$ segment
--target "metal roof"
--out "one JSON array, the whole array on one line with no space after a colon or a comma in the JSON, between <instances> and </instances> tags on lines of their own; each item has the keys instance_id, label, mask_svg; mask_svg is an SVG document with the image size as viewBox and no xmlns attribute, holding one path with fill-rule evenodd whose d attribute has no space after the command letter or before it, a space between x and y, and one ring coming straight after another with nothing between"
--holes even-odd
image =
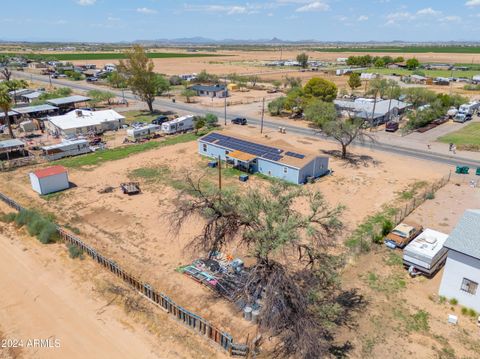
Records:
<instances>
[{"instance_id":1,"label":"metal roof","mask_svg":"<svg viewBox=\"0 0 480 359\"><path fill-rule=\"evenodd\" d=\"M62 130L81 128L92 126L97 126L105 122L109 122L123 120L125 117L119 114L115 111L111 109L99 111L77 110L73 110L64 115L58 116L49 117L49 121L58 128Z\"/></svg>"},{"instance_id":2,"label":"metal roof","mask_svg":"<svg viewBox=\"0 0 480 359\"><path fill-rule=\"evenodd\" d=\"M44 105L31 106L14 108L13 111L18 113L21 114L27 114L39 112L49 111L58 110L58 107L53 106L46 104L42 104Z\"/></svg>"},{"instance_id":3,"label":"metal roof","mask_svg":"<svg viewBox=\"0 0 480 359\"><path fill-rule=\"evenodd\" d=\"M205 85L195 85L190 87L190 89L197 91L206 91L213 92L224 91L225 89L225 85L213 85L209 86Z\"/></svg>"},{"instance_id":4,"label":"metal roof","mask_svg":"<svg viewBox=\"0 0 480 359\"><path fill-rule=\"evenodd\" d=\"M43 178L56 175L65 173L67 172L65 168L63 166L57 165L58 166L54 166L38 170L33 172L34 175L38 178Z\"/></svg>"},{"instance_id":5,"label":"metal roof","mask_svg":"<svg viewBox=\"0 0 480 359\"><path fill-rule=\"evenodd\" d=\"M74 103L90 101L92 99L91 98L83 96L78 95L74 95L72 96L67 97L52 99L46 101L46 102L53 105L57 106L69 104L74 104Z\"/></svg>"},{"instance_id":6,"label":"metal roof","mask_svg":"<svg viewBox=\"0 0 480 359\"><path fill-rule=\"evenodd\" d=\"M465 211L462 217L444 244L447 248L470 256L475 258L480 259L480 209L470 209Z\"/></svg>"},{"instance_id":7,"label":"metal roof","mask_svg":"<svg viewBox=\"0 0 480 359\"><path fill-rule=\"evenodd\" d=\"M18 139L10 139L8 140L0 141L0 150L3 150L17 147L24 146L25 146L25 143Z\"/></svg>"}]
</instances>

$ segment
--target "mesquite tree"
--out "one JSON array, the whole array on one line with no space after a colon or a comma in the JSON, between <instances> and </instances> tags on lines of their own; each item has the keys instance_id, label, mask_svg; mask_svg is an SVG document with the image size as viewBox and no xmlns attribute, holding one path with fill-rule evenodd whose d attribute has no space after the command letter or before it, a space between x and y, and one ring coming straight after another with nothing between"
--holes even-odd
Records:
<instances>
[{"instance_id":1,"label":"mesquite tree","mask_svg":"<svg viewBox=\"0 0 480 359\"><path fill-rule=\"evenodd\" d=\"M364 302L356 291L342 291L339 283L338 271L342 264L340 258L333 256L331 250L337 243L336 238L342 228L339 216L343 210L342 206L331 208L320 193L308 191L301 187L294 187L279 183L271 186L268 190L254 189L242 194L229 191L207 191L200 186L201 180L195 181L188 177L188 189L179 196L176 210L171 216L172 227L178 231L187 220L193 216L201 215L205 221L199 234L192 239L188 246L196 252L210 253L225 250L232 244L246 249L255 262L246 272L246 279L239 285L234 296L249 303L259 301L261 305L259 324L260 330L267 335L276 337L276 344L269 356L280 357L318 358L327 355L333 348L335 328L342 325L351 325L351 313Z\"/></svg>"}]
</instances>

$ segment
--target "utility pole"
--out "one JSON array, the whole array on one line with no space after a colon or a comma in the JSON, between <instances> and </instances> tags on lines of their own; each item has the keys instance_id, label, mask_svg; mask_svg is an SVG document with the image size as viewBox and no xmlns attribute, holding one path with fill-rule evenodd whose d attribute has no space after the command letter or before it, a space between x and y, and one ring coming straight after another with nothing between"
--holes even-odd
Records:
<instances>
[{"instance_id":1,"label":"utility pole","mask_svg":"<svg viewBox=\"0 0 480 359\"><path fill-rule=\"evenodd\" d=\"M263 128L264 118L265 102L265 98L263 98L262 102L262 106L261 123L261 134L263 134Z\"/></svg>"},{"instance_id":2,"label":"utility pole","mask_svg":"<svg viewBox=\"0 0 480 359\"><path fill-rule=\"evenodd\" d=\"M218 178L219 194L221 200L222 183L221 178L221 158L219 154L218 159L218 165L217 163L218 171Z\"/></svg>"},{"instance_id":3,"label":"utility pole","mask_svg":"<svg viewBox=\"0 0 480 359\"><path fill-rule=\"evenodd\" d=\"M224 105L224 124L226 127L227 123L227 102L228 90L226 76L225 79L225 88Z\"/></svg>"}]
</instances>

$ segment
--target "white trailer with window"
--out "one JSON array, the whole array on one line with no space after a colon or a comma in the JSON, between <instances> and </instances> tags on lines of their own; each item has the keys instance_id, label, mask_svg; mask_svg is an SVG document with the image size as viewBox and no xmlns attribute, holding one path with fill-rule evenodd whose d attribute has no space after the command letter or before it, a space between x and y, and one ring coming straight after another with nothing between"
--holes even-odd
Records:
<instances>
[{"instance_id":1,"label":"white trailer with window","mask_svg":"<svg viewBox=\"0 0 480 359\"><path fill-rule=\"evenodd\" d=\"M133 128L127 130L127 138L130 140L134 141L142 139L151 137L156 134L162 131L162 127L160 125L150 124L145 126Z\"/></svg>"},{"instance_id":2,"label":"white trailer with window","mask_svg":"<svg viewBox=\"0 0 480 359\"><path fill-rule=\"evenodd\" d=\"M171 121L166 122L162 124L162 131L167 134L172 134L181 132L185 132L193 129L194 127L194 116L192 115L187 115L189 116L185 116L177 118Z\"/></svg>"},{"instance_id":3,"label":"white trailer with window","mask_svg":"<svg viewBox=\"0 0 480 359\"><path fill-rule=\"evenodd\" d=\"M87 140L83 139L79 139L75 140L63 140L61 143L49 146L42 147L43 152L43 156L49 161L56 160L61 158L70 156L74 156L91 152L91 149Z\"/></svg>"},{"instance_id":4,"label":"white trailer with window","mask_svg":"<svg viewBox=\"0 0 480 359\"><path fill-rule=\"evenodd\" d=\"M435 274L445 263L448 250L443 246L449 235L427 228L404 248L403 257L404 266L408 268L411 274L420 272L429 277Z\"/></svg>"}]
</instances>

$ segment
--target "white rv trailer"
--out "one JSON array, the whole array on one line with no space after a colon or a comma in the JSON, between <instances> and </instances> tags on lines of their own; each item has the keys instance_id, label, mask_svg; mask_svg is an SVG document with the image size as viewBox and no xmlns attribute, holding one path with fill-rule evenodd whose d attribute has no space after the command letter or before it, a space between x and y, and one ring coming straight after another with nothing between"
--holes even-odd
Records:
<instances>
[{"instance_id":1,"label":"white rv trailer","mask_svg":"<svg viewBox=\"0 0 480 359\"><path fill-rule=\"evenodd\" d=\"M150 137L159 132L163 129L160 125L151 124L146 125L141 127L133 128L127 130L127 137L131 140L137 140L146 138Z\"/></svg>"},{"instance_id":2,"label":"white rv trailer","mask_svg":"<svg viewBox=\"0 0 480 359\"><path fill-rule=\"evenodd\" d=\"M78 139L76 140L63 140L61 143L54 145L42 147L43 152L43 156L49 161L56 160L61 158L70 156L74 156L91 152L88 140L82 139Z\"/></svg>"},{"instance_id":3,"label":"white rv trailer","mask_svg":"<svg viewBox=\"0 0 480 359\"><path fill-rule=\"evenodd\" d=\"M404 248L403 257L403 262L405 267L409 268L409 271L413 270L421 272L427 276L431 276L437 272L444 264L446 260L448 250L443 246L449 235L427 228L418 236Z\"/></svg>"},{"instance_id":4,"label":"white rv trailer","mask_svg":"<svg viewBox=\"0 0 480 359\"><path fill-rule=\"evenodd\" d=\"M185 116L177 118L171 121L166 122L162 124L162 131L167 134L173 134L175 133L188 131L193 129L194 127L194 116L192 115L187 115L189 116Z\"/></svg>"},{"instance_id":5,"label":"white rv trailer","mask_svg":"<svg viewBox=\"0 0 480 359\"><path fill-rule=\"evenodd\" d=\"M470 119L471 119L472 115L476 112L479 106L479 103L475 102L471 102L471 103L461 105L459 108L458 112L456 115L453 120L456 122L462 122L462 123Z\"/></svg>"}]
</instances>

